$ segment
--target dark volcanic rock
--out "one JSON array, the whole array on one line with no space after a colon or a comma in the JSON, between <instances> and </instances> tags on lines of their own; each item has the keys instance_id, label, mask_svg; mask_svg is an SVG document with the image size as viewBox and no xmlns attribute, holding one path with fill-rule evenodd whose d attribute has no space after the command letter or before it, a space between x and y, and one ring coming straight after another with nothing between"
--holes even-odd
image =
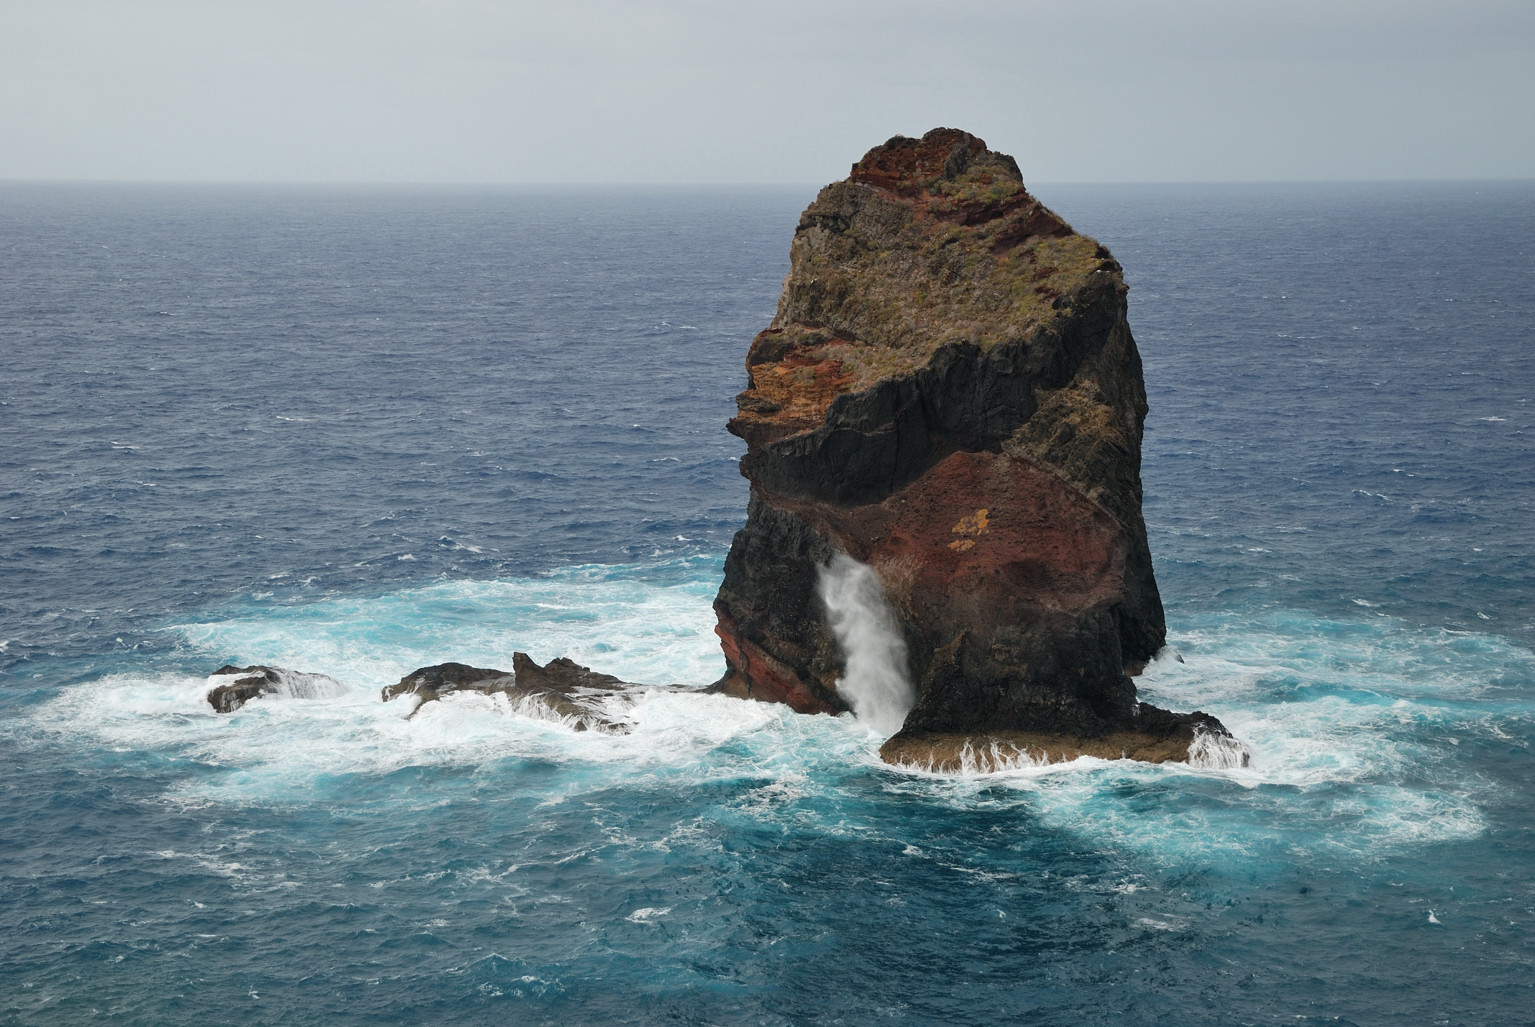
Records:
<instances>
[{"instance_id":1,"label":"dark volcanic rock","mask_svg":"<svg viewBox=\"0 0 1535 1027\"><path fill-rule=\"evenodd\" d=\"M1205 765L1223 767L1246 766L1249 754L1214 718L1204 714L1176 714L1143 704L1144 721L1135 728L1088 735L1052 732L992 731L969 733L900 734L885 742L880 755L889 763L938 772L985 771L1025 765L1067 761L1085 756L1107 759L1132 759L1150 763L1181 762L1197 758Z\"/></svg>"},{"instance_id":2,"label":"dark volcanic rock","mask_svg":"<svg viewBox=\"0 0 1535 1027\"><path fill-rule=\"evenodd\" d=\"M1170 714L1139 703L1127 669L1136 671L1164 645L1165 626L1141 512L1140 449L1146 402L1140 361L1127 321L1122 271L1104 247L1076 232L1026 192L1015 162L965 132L939 128L918 140L898 137L869 152L845 180L826 187L800 218L777 314L746 356L749 381L729 428L749 444L740 468L752 484L747 524L734 540L715 607L728 670L717 691L787 704L803 712L847 710L836 684L845 664L817 592L817 570L839 551L874 568L904 636L918 700L884 755L894 762L922 762L915 754L1013 735L1047 756L1100 751L1185 759L1196 735L1227 736L1214 717Z\"/></svg>"},{"instance_id":3,"label":"dark volcanic rock","mask_svg":"<svg viewBox=\"0 0 1535 1027\"><path fill-rule=\"evenodd\" d=\"M538 687L570 695L582 690L611 691L635 687L611 675L593 671L565 657L557 657L541 668L526 653L514 652L513 665L516 679L523 687L530 688Z\"/></svg>"},{"instance_id":4,"label":"dark volcanic rock","mask_svg":"<svg viewBox=\"0 0 1535 1027\"><path fill-rule=\"evenodd\" d=\"M503 693L515 707L531 715L553 715L580 731L591 729L612 733L626 733L628 727L609 718L593 700L602 694L636 687L615 677L593 671L561 656L541 667L522 651L513 653L513 672L446 663L415 670L381 692L384 702L405 694L419 696L421 700L412 716L425 704L455 691L472 691L487 695Z\"/></svg>"},{"instance_id":5,"label":"dark volcanic rock","mask_svg":"<svg viewBox=\"0 0 1535 1027\"><path fill-rule=\"evenodd\" d=\"M227 665L214 672L215 677L231 677L228 682L216 685L208 693L206 699L217 713L232 713L251 700L262 695L275 694L279 691L277 674L274 669L264 666L252 666L243 668Z\"/></svg>"},{"instance_id":6,"label":"dark volcanic rock","mask_svg":"<svg viewBox=\"0 0 1535 1027\"><path fill-rule=\"evenodd\" d=\"M225 665L214 672L211 678L228 678L229 680L218 683L207 693L207 700L217 713L231 713L257 697L268 695L280 695L296 698L319 698L341 694L347 688L344 684L326 675L297 672L263 665L240 667Z\"/></svg>"}]
</instances>

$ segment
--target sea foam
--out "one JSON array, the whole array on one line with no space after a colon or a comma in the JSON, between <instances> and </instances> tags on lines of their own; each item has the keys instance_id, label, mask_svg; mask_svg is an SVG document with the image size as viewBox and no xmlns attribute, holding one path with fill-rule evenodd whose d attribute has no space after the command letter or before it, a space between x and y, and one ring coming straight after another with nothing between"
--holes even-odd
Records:
<instances>
[{"instance_id":1,"label":"sea foam","mask_svg":"<svg viewBox=\"0 0 1535 1027\"><path fill-rule=\"evenodd\" d=\"M713 679L720 661L709 608L715 577L657 583L632 570L585 567L539 578L441 583L364 598L339 598L297 607L266 607L175 628L207 664L230 657L326 672L346 686L316 698L266 696L229 715L215 714L205 701L209 679L171 671L115 673L69 687L31 715L41 730L204 766L171 790L184 800L252 804L326 801L327 787L367 787L389 802L388 776L406 767L460 768L498 774L530 762L560 769L560 778L542 786L562 802L574 791L625 789L644 781L702 782L745 777L761 783L739 815L760 819L837 817L848 787L877 787L957 809L1013 807L1052 826L1165 858L1323 850L1365 858L1382 846L1415 845L1474 835L1485 828L1486 781L1461 759L1457 741L1495 740L1511 723L1534 716L1528 695L1497 690L1498 672L1535 668L1532 654L1494 638L1418 631L1384 618L1331 624L1297 613L1277 613L1265 620L1213 616L1173 621L1173 643L1185 659L1157 659L1140 680L1143 696L1158 704L1215 711L1253 754L1249 767L1207 740L1190 764L1153 765L1091 759L1042 766L1021 757L999 771L938 774L884 766L864 719L796 715L783 707L706 694L699 688L652 687L603 699L606 714L630 726L627 736L582 732L493 696L463 694L423 706L379 700L378 688L418 665L454 657L487 666L508 665L513 649L528 648L544 659L563 653L630 679L701 686ZM870 599L856 566L829 587L829 605ZM888 671L892 645L872 665ZM1147 820L1146 802L1169 810ZM843 630L854 649L860 644L844 619Z\"/></svg>"}]
</instances>

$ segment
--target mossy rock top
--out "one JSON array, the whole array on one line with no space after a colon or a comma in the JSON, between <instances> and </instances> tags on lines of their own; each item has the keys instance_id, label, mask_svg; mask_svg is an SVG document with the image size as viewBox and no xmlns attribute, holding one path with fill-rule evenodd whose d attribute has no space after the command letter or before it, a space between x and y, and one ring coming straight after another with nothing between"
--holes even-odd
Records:
<instances>
[{"instance_id":1,"label":"mossy rock top","mask_svg":"<svg viewBox=\"0 0 1535 1027\"><path fill-rule=\"evenodd\" d=\"M852 169L848 178L825 187L801 217L791 248L791 267L774 320L754 341L748 357L749 388L738 397L739 414L731 429L753 441L782 438L818 427L835 397L921 368L947 343L969 342L986 351L1004 342L1027 341L1065 313L1096 276L1108 276L1123 289L1121 268L1098 242L1078 234L1028 192L1013 157L989 150L983 140L960 130L939 128L918 139L898 136L869 151Z\"/></svg>"}]
</instances>

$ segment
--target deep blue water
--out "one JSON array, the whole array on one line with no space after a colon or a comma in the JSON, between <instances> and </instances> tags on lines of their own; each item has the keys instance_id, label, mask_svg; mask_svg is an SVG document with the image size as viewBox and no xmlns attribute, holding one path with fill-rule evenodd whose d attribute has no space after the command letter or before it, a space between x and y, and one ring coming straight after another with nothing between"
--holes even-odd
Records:
<instances>
[{"instance_id":1,"label":"deep blue water","mask_svg":"<svg viewBox=\"0 0 1535 1027\"><path fill-rule=\"evenodd\" d=\"M1058 187L1035 191L1124 263L1149 392L1144 506L1175 650L1140 679L1149 699L1218 714L1255 752L1245 771L1094 762L989 775L926 776L883 767L859 723L684 692L651 691L624 709L632 734L589 737L468 699L409 713L376 695L409 668L445 659L505 667L513 650L568 656L637 681L706 685L721 669L709 605L747 496L726 432L748 339L771 318L794 224L812 190L566 193L10 185L0 196L0 1023L725 1023L1526 1024L1535 1015L1535 185ZM339 699L262 701L222 718L202 704L206 673L231 659L329 673L354 686Z\"/></svg>"}]
</instances>

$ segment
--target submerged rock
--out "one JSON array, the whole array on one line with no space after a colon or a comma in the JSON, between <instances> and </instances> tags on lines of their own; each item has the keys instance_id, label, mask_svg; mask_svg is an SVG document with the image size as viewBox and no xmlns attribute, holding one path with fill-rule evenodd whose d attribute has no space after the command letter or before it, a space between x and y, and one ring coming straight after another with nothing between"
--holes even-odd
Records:
<instances>
[{"instance_id":1,"label":"submerged rock","mask_svg":"<svg viewBox=\"0 0 1535 1027\"><path fill-rule=\"evenodd\" d=\"M521 712L532 716L560 720L579 732L591 729L612 733L626 733L629 727L610 718L595 701L601 695L636 687L613 676L593 671L561 656L541 667L525 653L514 652L512 672L448 662L412 671L398 682L381 690L384 702L406 694L421 698L412 716L426 704L456 691L471 691L487 695L502 694Z\"/></svg>"},{"instance_id":2,"label":"submerged rock","mask_svg":"<svg viewBox=\"0 0 1535 1027\"><path fill-rule=\"evenodd\" d=\"M216 684L207 694L207 700L217 713L232 713L253 699L268 695L277 695L295 698L321 698L337 696L346 690L344 683L326 675L299 672L262 665L241 666L225 665L214 672L210 679L228 679Z\"/></svg>"},{"instance_id":3,"label":"submerged rock","mask_svg":"<svg viewBox=\"0 0 1535 1027\"><path fill-rule=\"evenodd\" d=\"M715 608L728 671L715 690L819 713L849 710L846 675L852 653L833 636L819 585L838 553L871 567L886 591L916 701L883 754L898 763L1009 738L1047 757L1105 751L1155 760L1186 759L1197 732L1227 736L1219 721L1201 714L1175 715L1139 703L1130 676L1163 647L1166 630L1141 512L1140 449L1146 403L1140 360L1129 328L1122 270L1103 246L1073 230L1026 191L1015 161L961 130L937 129L918 140L899 136L868 152L845 180L826 187L801 216L776 316L747 354L748 383L728 428L749 444L740 470L752 483L747 523L734 540Z\"/></svg>"}]
</instances>

